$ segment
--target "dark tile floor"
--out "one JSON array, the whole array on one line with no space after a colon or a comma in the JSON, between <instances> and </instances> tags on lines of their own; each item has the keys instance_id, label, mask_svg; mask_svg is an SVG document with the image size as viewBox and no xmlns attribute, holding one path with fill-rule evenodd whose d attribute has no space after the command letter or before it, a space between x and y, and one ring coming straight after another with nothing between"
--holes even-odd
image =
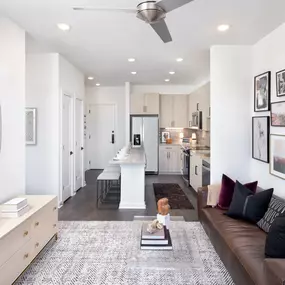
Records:
<instances>
[{"instance_id":1,"label":"dark tile floor","mask_svg":"<svg viewBox=\"0 0 285 285\"><path fill-rule=\"evenodd\" d=\"M135 216L156 216L156 204L153 189L153 183L178 183L196 209L192 210L171 210L171 216L183 216L186 221L198 221L197 210L197 200L195 194L193 194L193 190L186 186L181 176L177 175L154 175L146 176L146 210L120 210L115 208L113 209L98 209L96 205L96 178L102 172L98 170L90 170L86 172L86 180L87 186L78 191L76 195L65 202L63 206L59 211L59 220L72 221L132 221Z\"/></svg>"}]
</instances>

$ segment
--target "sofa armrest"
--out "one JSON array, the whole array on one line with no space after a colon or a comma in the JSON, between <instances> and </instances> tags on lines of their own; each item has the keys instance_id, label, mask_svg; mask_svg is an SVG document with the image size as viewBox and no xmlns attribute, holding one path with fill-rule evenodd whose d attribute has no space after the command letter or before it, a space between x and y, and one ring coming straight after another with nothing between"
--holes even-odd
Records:
<instances>
[{"instance_id":1,"label":"sofa armrest","mask_svg":"<svg viewBox=\"0 0 285 285\"><path fill-rule=\"evenodd\" d=\"M268 277L268 284L275 285L285 285L285 259L271 259L267 258L269 259L265 259L265 266L266 274Z\"/></svg>"},{"instance_id":2,"label":"sofa armrest","mask_svg":"<svg viewBox=\"0 0 285 285\"><path fill-rule=\"evenodd\" d=\"M197 200L198 210L198 214L200 218L200 212L202 209L207 207L207 201L208 191L208 187L206 186L204 187L198 188L198 195Z\"/></svg>"}]
</instances>

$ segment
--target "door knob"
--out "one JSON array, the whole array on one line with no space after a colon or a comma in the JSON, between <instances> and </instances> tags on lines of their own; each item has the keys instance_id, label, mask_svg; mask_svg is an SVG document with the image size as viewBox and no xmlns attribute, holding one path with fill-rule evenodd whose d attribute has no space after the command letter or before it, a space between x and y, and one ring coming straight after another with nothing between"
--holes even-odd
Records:
<instances>
[{"instance_id":1,"label":"door knob","mask_svg":"<svg viewBox=\"0 0 285 285\"><path fill-rule=\"evenodd\" d=\"M70 155L73 155L73 153L74 152L70 151Z\"/></svg>"}]
</instances>

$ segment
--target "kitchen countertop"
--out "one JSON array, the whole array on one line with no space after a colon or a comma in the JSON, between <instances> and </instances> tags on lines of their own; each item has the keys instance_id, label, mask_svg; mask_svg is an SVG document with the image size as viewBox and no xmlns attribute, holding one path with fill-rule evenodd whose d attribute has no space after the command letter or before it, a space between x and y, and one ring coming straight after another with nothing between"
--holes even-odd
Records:
<instances>
[{"instance_id":1,"label":"kitchen countertop","mask_svg":"<svg viewBox=\"0 0 285 285\"><path fill-rule=\"evenodd\" d=\"M128 155L121 159L116 160L115 158L109 162L110 164L117 165L125 165L129 164L144 165L146 161L145 155L145 151L143 147L139 147L137 148L131 148L130 152Z\"/></svg>"}]
</instances>

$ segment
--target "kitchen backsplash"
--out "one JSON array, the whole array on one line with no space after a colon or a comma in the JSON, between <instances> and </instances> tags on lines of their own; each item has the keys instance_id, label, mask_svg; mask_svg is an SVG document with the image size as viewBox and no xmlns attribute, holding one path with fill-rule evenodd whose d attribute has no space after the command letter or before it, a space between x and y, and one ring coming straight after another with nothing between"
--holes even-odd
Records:
<instances>
[{"instance_id":1,"label":"kitchen backsplash","mask_svg":"<svg viewBox=\"0 0 285 285\"><path fill-rule=\"evenodd\" d=\"M208 132L201 130L192 130L187 128L181 129L170 129L160 128L160 142L162 142L162 132L169 132L169 134L173 144L181 143L182 139L181 138L182 135L179 135L182 133L184 138L191 138L193 133L196 133L197 140L197 144L205 145L210 147L210 132Z\"/></svg>"}]
</instances>

